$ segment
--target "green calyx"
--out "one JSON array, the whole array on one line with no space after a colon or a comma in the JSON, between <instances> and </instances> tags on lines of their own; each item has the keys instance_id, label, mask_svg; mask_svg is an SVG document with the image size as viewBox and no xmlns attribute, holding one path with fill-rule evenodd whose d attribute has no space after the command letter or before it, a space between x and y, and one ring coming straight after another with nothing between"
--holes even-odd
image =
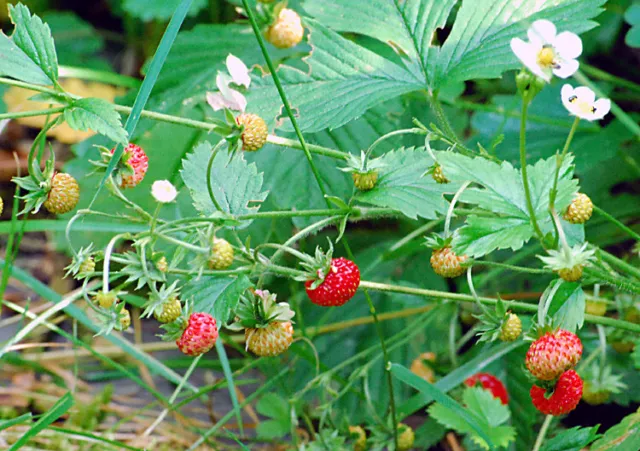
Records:
<instances>
[{"instance_id":1,"label":"green calyx","mask_svg":"<svg viewBox=\"0 0 640 451\"><path fill-rule=\"evenodd\" d=\"M228 329L238 331L248 328L264 328L274 322L283 322L290 321L295 314L287 302L276 303L276 295L271 293L267 290L251 290L241 297L240 302L235 311L235 321L231 324L227 326Z\"/></svg>"},{"instance_id":2,"label":"green calyx","mask_svg":"<svg viewBox=\"0 0 640 451\"><path fill-rule=\"evenodd\" d=\"M360 155L349 154L346 162L347 166L339 169L344 172L356 173L362 175L376 173L378 173L380 169L386 166L380 158L368 158L364 151L361 151Z\"/></svg>"},{"instance_id":3,"label":"green calyx","mask_svg":"<svg viewBox=\"0 0 640 451\"><path fill-rule=\"evenodd\" d=\"M516 85L519 95L524 99L531 101L544 87L546 82L527 70L524 69L516 75Z\"/></svg>"},{"instance_id":4,"label":"green calyx","mask_svg":"<svg viewBox=\"0 0 640 451\"><path fill-rule=\"evenodd\" d=\"M453 235L445 236L443 234L437 233L433 233L431 236L427 237L424 244L428 247L434 250L444 249L442 248L450 247L453 239Z\"/></svg>"},{"instance_id":5,"label":"green calyx","mask_svg":"<svg viewBox=\"0 0 640 451\"><path fill-rule=\"evenodd\" d=\"M556 250L547 250L548 256L536 256L545 263L545 267L552 270L557 271L565 269L571 269L577 266L584 266L593 258L595 251L590 249L587 249L588 243L576 244L573 248L563 248Z\"/></svg>"},{"instance_id":6,"label":"green calyx","mask_svg":"<svg viewBox=\"0 0 640 451\"><path fill-rule=\"evenodd\" d=\"M37 213L47 199L52 185L52 181L55 174L55 159L54 152L50 151L50 159L46 162L44 171L40 170L39 166L34 165L29 175L22 177L13 177L12 181L18 185L26 193L18 197L25 201L25 207L18 214L26 214L30 212Z\"/></svg>"},{"instance_id":7,"label":"green calyx","mask_svg":"<svg viewBox=\"0 0 640 451\"><path fill-rule=\"evenodd\" d=\"M325 278L331 269L333 250L333 246L330 240L329 243L329 249L325 254L319 246L316 249L314 258L306 262L300 262L307 272L307 275L295 277L295 280L305 282L313 279L313 282L309 288L313 290L323 283Z\"/></svg>"},{"instance_id":8,"label":"green calyx","mask_svg":"<svg viewBox=\"0 0 640 451\"><path fill-rule=\"evenodd\" d=\"M482 314L475 316L480 322L481 324L476 327L478 328L479 342L485 341L490 342L501 339L503 328L507 323L511 315L511 312L508 308L508 304L498 297L498 300L493 311L485 308Z\"/></svg>"},{"instance_id":9,"label":"green calyx","mask_svg":"<svg viewBox=\"0 0 640 451\"><path fill-rule=\"evenodd\" d=\"M148 301L144 306L144 310L141 316L143 318L150 317L155 314L159 314L162 311L164 304L175 298L179 298L180 291L177 286L178 282L176 279L170 286L162 285L157 292L152 292Z\"/></svg>"},{"instance_id":10,"label":"green calyx","mask_svg":"<svg viewBox=\"0 0 640 451\"><path fill-rule=\"evenodd\" d=\"M92 266L95 270L95 262L100 257L101 259L100 253L93 251L93 242L86 247L80 248L78 252L73 256L72 261L66 268L65 276L73 276L77 279L81 279L87 277L87 273L85 270Z\"/></svg>"},{"instance_id":11,"label":"green calyx","mask_svg":"<svg viewBox=\"0 0 640 451\"><path fill-rule=\"evenodd\" d=\"M599 364L594 364L586 373L584 377L585 383L588 383L592 392L604 392L613 394L618 393L627 388L627 386L622 380L622 376L612 374L612 370L610 366L604 366L602 369Z\"/></svg>"},{"instance_id":12,"label":"green calyx","mask_svg":"<svg viewBox=\"0 0 640 451\"><path fill-rule=\"evenodd\" d=\"M163 324L159 327L164 330L164 334L158 335L163 341L175 341L180 338L182 334L187 327L189 320L189 318L193 310L192 304L188 300L185 304L181 314L177 319L172 322Z\"/></svg>"}]
</instances>

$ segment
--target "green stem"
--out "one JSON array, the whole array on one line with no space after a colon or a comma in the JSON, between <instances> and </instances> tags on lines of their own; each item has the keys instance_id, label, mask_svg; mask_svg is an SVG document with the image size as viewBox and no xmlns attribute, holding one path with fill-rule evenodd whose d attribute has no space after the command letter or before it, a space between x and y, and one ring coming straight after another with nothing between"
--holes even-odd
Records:
<instances>
[{"instance_id":1,"label":"green stem","mask_svg":"<svg viewBox=\"0 0 640 451\"><path fill-rule=\"evenodd\" d=\"M640 285L631 280L625 279L608 274L603 271L593 267L585 267L584 270L584 274L593 277L602 281L621 290L634 293L640 294Z\"/></svg>"},{"instance_id":2,"label":"green stem","mask_svg":"<svg viewBox=\"0 0 640 451\"><path fill-rule=\"evenodd\" d=\"M207 187L209 196L216 209L221 212L225 212L224 211L221 206L216 199L213 190L212 182L211 177L211 172L213 164L215 157L221 148L225 141L222 140L217 143L212 152L209 159L207 167Z\"/></svg>"},{"instance_id":3,"label":"green stem","mask_svg":"<svg viewBox=\"0 0 640 451\"><path fill-rule=\"evenodd\" d=\"M636 241L640 241L640 235L630 228L606 212L599 207L595 205L593 207L594 211L603 217L603 218L612 223L635 239Z\"/></svg>"},{"instance_id":4,"label":"green stem","mask_svg":"<svg viewBox=\"0 0 640 451\"><path fill-rule=\"evenodd\" d=\"M464 144L458 137L456 133L451 126L442 107L442 106L438 99L437 92L432 95L427 95L431 108L437 120L438 124L449 141L459 147L462 153L472 157L475 153L471 149L467 148Z\"/></svg>"},{"instance_id":5,"label":"green stem","mask_svg":"<svg viewBox=\"0 0 640 451\"><path fill-rule=\"evenodd\" d=\"M581 62L582 71L586 74L604 81L606 81L639 93L640 93L640 85L626 79L612 75L607 72L585 63Z\"/></svg>"},{"instance_id":6,"label":"green stem","mask_svg":"<svg viewBox=\"0 0 640 451\"><path fill-rule=\"evenodd\" d=\"M0 120L9 119L14 119L30 117L50 115L53 114L62 113L67 107L59 107L57 108L51 108L40 110L36 110L17 112L11 112L0 114Z\"/></svg>"},{"instance_id":7,"label":"green stem","mask_svg":"<svg viewBox=\"0 0 640 451\"><path fill-rule=\"evenodd\" d=\"M502 268L524 273L539 274L553 274L553 271L545 269L524 267L520 266L512 265L504 263L484 260L474 260L473 263L474 266L478 265Z\"/></svg>"},{"instance_id":8,"label":"green stem","mask_svg":"<svg viewBox=\"0 0 640 451\"><path fill-rule=\"evenodd\" d=\"M297 120L292 110L281 83L276 69L266 48L262 34L256 21L254 13L247 0L242 0L245 11L249 19L255 35L270 72L279 94L299 141L306 156L310 167L313 173L320 190L329 208L331 206L329 200L326 198L327 194L322 180L311 155L301 131L298 125Z\"/></svg>"},{"instance_id":9,"label":"green stem","mask_svg":"<svg viewBox=\"0 0 640 451\"><path fill-rule=\"evenodd\" d=\"M621 270L626 272L631 275L632 275L640 280L640 269L637 268L624 261L605 251L601 249L598 249L598 254L600 258Z\"/></svg>"},{"instance_id":10,"label":"green stem","mask_svg":"<svg viewBox=\"0 0 640 451\"><path fill-rule=\"evenodd\" d=\"M553 210L555 206L555 202L557 194L557 185L559 177L559 173L563 163L565 157L567 153L573 138L576 130L580 121L580 117L576 116L567 138L564 145L563 149L560 155L556 155L556 166L553 185L549 195L549 211Z\"/></svg>"},{"instance_id":11,"label":"green stem","mask_svg":"<svg viewBox=\"0 0 640 451\"><path fill-rule=\"evenodd\" d=\"M553 419L553 415L547 415L540 430L535 443L534 447L532 451L539 451L541 447L547 433L547 431Z\"/></svg>"},{"instance_id":12,"label":"green stem","mask_svg":"<svg viewBox=\"0 0 640 451\"><path fill-rule=\"evenodd\" d=\"M342 160L347 160L349 155L348 153L333 149L317 145L306 143L307 149L312 153ZM272 144L283 146L299 150L305 150L299 141L281 137L274 135L269 135L266 141Z\"/></svg>"},{"instance_id":13,"label":"green stem","mask_svg":"<svg viewBox=\"0 0 640 451\"><path fill-rule=\"evenodd\" d=\"M381 346L384 362L383 366L387 377L387 381L389 389L390 410L391 412L392 425L394 433L394 437L395 449L398 449L398 432L396 411L394 390L393 387L393 378L390 369L391 362L390 362L384 336L377 314L375 307L369 294L366 288L363 291L366 299L369 306L370 312L373 318Z\"/></svg>"},{"instance_id":14,"label":"green stem","mask_svg":"<svg viewBox=\"0 0 640 451\"><path fill-rule=\"evenodd\" d=\"M523 98L522 111L520 125L520 158L522 178L526 201L527 207L530 217L531 223L536 234L541 242L543 239L543 235L536 218L535 211L533 207L528 179L527 170L526 145L526 125L529 100L527 97Z\"/></svg>"},{"instance_id":15,"label":"green stem","mask_svg":"<svg viewBox=\"0 0 640 451\"><path fill-rule=\"evenodd\" d=\"M382 136L372 143L365 153L367 157L372 153L375 148L385 140L394 136L405 134L418 134L425 135L426 133L424 129L418 128L412 128L410 129L404 129L393 131Z\"/></svg>"},{"instance_id":16,"label":"green stem","mask_svg":"<svg viewBox=\"0 0 640 451\"><path fill-rule=\"evenodd\" d=\"M449 206L445 221L444 229L444 233L445 237L450 237L450 227L451 219L453 215L455 206L459 198L467 187L472 183L469 181L465 181L461 186L455 194Z\"/></svg>"}]
</instances>

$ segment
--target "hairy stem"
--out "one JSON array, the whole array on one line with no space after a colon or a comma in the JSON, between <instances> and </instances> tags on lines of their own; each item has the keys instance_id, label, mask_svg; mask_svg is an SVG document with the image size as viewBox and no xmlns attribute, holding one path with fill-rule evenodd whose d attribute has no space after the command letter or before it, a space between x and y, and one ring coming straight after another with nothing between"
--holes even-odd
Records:
<instances>
[{"instance_id":1,"label":"hairy stem","mask_svg":"<svg viewBox=\"0 0 640 451\"><path fill-rule=\"evenodd\" d=\"M529 100L526 96L523 98L522 111L520 125L520 158L522 178L526 201L527 206L532 226L538 238L542 241L543 239L543 234L537 222L534 208L532 203L527 171L526 142L526 125Z\"/></svg>"},{"instance_id":2,"label":"hairy stem","mask_svg":"<svg viewBox=\"0 0 640 451\"><path fill-rule=\"evenodd\" d=\"M553 419L553 415L547 415L540 430L535 443L534 447L532 451L539 451L541 447L547 433L547 431Z\"/></svg>"}]
</instances>

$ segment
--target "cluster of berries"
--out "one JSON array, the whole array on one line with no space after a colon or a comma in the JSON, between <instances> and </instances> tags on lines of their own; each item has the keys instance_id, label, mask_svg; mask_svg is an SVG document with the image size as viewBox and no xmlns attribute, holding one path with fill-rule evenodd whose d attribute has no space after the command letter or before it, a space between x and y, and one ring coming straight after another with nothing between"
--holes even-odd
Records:
<instances>
[{"instance_id":1,"label":"cluster of berries","mask_svg":"<svg viewBox=\"0 0 640 451\"><path fill-rule=\"evenodd\" d=\"M530 390L530 396L535 407L544 414L557 416L565 414L576 408L582 396L583 390L583 381L574 369L581 357L583 349L582 343L577 335L566 330L560 329L553 332L547 331L531 344L526 355L525 363L528 370L537 381Z\"/></svg>"}]
</instances>

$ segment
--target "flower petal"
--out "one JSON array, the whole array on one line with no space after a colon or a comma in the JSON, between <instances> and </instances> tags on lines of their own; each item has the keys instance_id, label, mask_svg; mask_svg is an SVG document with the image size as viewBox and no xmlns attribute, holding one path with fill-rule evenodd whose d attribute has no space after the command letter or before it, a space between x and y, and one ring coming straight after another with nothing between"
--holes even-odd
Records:
<instances>
[{"instance_id":1,"label":"flower petal","mask_svg":"<svg viewBox=\"0 0 640 451\"><path fill-rule=\"evenodd\" d=\"M594 120L599 120L603 118L607 114L608 114L611 108L611 101L608 99L598 99L594 104L595 109L596 107L596 111L594 114Z\"/></svg>"},{"instance_id":2,"label":"flower petal","mask_svg":"<svg viewBox=\"0 0 640 451\"><path fill-rule=\"evenodd\" d=\"M177 196L177 191L174 185L167 180L156 180L152 185L152 194L155 199L159 202L164 203L169 203L174 201Z\"/></svg>"},{"instance_id":3,"label":"flower petal","mask_svg":"<svg viewBox=\"0 0 640 451\"><path fill-rule=\"evenodd\" d=\"M553 68L553 73L560 78L567 78L571 76L578 70L579 66L579 62L573 58L568 60L563 60L559 63L559 67Z\"/></svg>"},{"instance_id":4,"label":"flower petal","mask_svg":"<svg viewBox=\"0 0 640 451\"><path fill-rule=\"evenodd\" d=\"M564 84L561 90L561 96L562 102L564 106L571 114L575 114L577 110L574 105L568 100L575 95L575 91L573 87L568 84Z\"/></svg>"},{"instance_id":5,"label":"flower petal","mask_svg":"<svg viewBox=\"0 0 640 451\"><path fill-rule=\"evenodd\" d=\"M566 31L557 35L553 45L560 57L566 60L571 59L575 59L581 55L583 48L581 39L576 34Z\"/></svg>"},{"instance_id":6,"label":"flower petal","mask_svg":"<svg viewBox=\"0 0 640 451\"><path fill-rule=\"evenodd\" d=\"M518 38L513 38L510 42L511 49L520 60L532 73L548 82L551 80L551 72L543 70L537 63L537 53L539 49L535 44L525 42Z\"/></svg>"},{"instance_id":7,"label":"flower petal","mask_svg":"<svg viewBox=\"0 0 640 451\"><path fill-rule=\"evenodd\" d=\"M575 88L575 94L580 100L585 102L589 104L593 104L595 102L596 96L594 92L589 88L584 86L580 86L580 87Z\"/></svg>"},{"instance_id":8,"label":"flower petal","mask_svg":"<svg viewBox=\"0 0 640 451\"><path fill-rule=\"evenodd\" d=\"M207 102L214 111L219 111L225 107L225 101L221 93L217 93L207 92L206 97Z\"/></svg>"},{"instance_id":9,"label":"flower petal","mask_svg":"<svg viewBox=\"0 0 640 451\"><path fill-rule=\"evenodd\" d=\"M555 25L550 21L545 19L534 21L527 33L529 38L532 43L538 41L542 41L543 44L553 44L556 37L557 31Z\"/></svg>"},{"instance_id":10,"label":"flower petal","mask_svg":"<svg viewBox=\"0 0 640 451\"><path fill-rule=\"evenodd\" d=\"M251 80L248 69L241 59L231 54L229 54L226 60L227 69L232 78L233 82L238 85L242 85L248 88L250 84Z\"/></svg>"}]
</instances>

